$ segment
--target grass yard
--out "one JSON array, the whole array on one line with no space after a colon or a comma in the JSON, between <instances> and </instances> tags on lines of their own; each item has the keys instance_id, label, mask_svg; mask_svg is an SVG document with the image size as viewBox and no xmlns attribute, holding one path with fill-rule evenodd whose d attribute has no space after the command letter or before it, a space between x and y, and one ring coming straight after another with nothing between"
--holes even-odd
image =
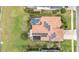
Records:
<instances>
[{"instance_id":1,"label":"grass yard","mask_svg":"<svg viewBox=\"0 0 79 59\"><path fill-rule=\"evenodd\" d=\"M73 14L74 17L74 21L73 19L74 25L74 29L76 29L76 11L74 11L74 16Z\"/></svg>"},{"instance_id":2,"label":"grass yard","mask_svg":"<svg viewBox=\"0 0 79 59\"><path fill-rule=\"evenodd\" d=\"M71 43L72 45L71 40L64 40L66 41L62 42L61 47L63 52L71 52L72 51L72 47ZM74 51L76 51L77 45L77 43L75 39L74 41Z\"/></svg>"},{"instance_id":3,"label":"grass yard","mask_svg":"<svg viewBox=\"0 0 79 59\"><path fill-rule=\"evenodd\" d=\"M74 40L74 52L77 52L77 42L78 41Z\"/></svg>"},{"instance_id":4,"label":"grass yard","mask_svg":"<svg viewBox=\"0 0 79 59\"><path fill-rule=\"evenodd\" d=\"M67 11L65 14L61 14L66 22L66 24L67 28L65 29L70 30L71 28L71 16L69 15L70 11L69 14Z\"/></svg>"},{"instance_id":5,"label":"grass yard","mask_svg":"<svg viewBox=\"0 0 79 59\"><path fill-rule=\"evenodd\" d=\"M3 32L4 30L3 35L3 41L4 43L2 49L4 51L23 51L23 46L25 46L27 42L28 41L26 41L21 38L21 34L23 33L22 28L22 23L25 16L26 21L27 19L28 21L29 14L25 13L24 14L23 7L3 7L3 22L2 20L3 24L3 28L4 28ZM26 37L26 39L27 39L27 38Z\"/></svg>"}]
</instances>

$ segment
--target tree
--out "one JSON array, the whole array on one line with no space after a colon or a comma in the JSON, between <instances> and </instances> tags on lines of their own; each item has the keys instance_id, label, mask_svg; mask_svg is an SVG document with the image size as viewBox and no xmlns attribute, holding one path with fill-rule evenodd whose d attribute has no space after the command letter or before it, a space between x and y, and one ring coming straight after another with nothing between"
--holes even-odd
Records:
<instances>
[{"instance_id":1,"label":"tree","mask_svg":"<svg viewBox=\"0 0 79 59\"><path fill-rule=\"evenodd\" d=\"M53 10L52 12L53 14L57 14L58 10Z\"/></svg>"},{"instance_id":2,"label":"tree","mask_svg":"<svg viewBox=\"0 0 79 59\"><path fill-rule=\"evenodd\" d=\"M62 26L60 28L68 29L67 28L67 24L66 20L63 15L58 14L55 16L60 16L61 18Z\"/></svg>"},{"instance_id":3,"label":"tree","mask_svg":"<svg viewBox=\"0 0 79 59\"><path fill-rule=\"evenodd\" d=\"M61 15L61 20L63 24L62 27L65 29L67 29L67 23L64 17L62 16Z\"/></svg>"},{"instance_id":4,"label":"tree","mask_svg":"<svg viewBox=\"0 0 79 59\"><path fill-rule=\"evenodd\" d=\"M64 8L63 8L59 11L63 14L64 13L66 13L66 9Z\"/></svg>"}]
</instances>

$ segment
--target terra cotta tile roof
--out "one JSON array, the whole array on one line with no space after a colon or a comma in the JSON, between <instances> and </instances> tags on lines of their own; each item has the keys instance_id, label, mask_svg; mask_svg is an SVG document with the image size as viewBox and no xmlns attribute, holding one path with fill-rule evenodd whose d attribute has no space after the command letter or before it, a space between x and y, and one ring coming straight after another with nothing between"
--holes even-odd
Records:
<instances>
[{"instance_id":1,"label":"terra cotta tile roof","mask_svg":"<svg viewBox=\"0 0 79 59\"><path fill-rule=\"evenodd\" d=\"M62 41L64 34L64 30L62 29L60 29L61 24L62 26L61 17L57 16L43 16L39 18L41 19L40 20L41 24L37 25L32 25L32 33L48 33L47 39L52 33L56 32L54 33L56 33L56 39L57 37L58 41ZM44 22L45 22L49 23L47 24L50 25L50 31L48 31L48 29L44 27Z\"/></svg>"}]
</instances>

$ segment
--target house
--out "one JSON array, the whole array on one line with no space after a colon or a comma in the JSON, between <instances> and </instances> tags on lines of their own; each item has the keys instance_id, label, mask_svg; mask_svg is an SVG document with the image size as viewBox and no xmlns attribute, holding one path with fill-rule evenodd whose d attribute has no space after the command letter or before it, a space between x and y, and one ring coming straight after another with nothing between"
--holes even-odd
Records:
<instances>
[{"instance_id":1,"label":"house","mask_svg":"<svg viewBox=\"0 0 79 59\"><path fill-rule=\"evenodd\" d=\"M63 41L64 34L64 30L61 28L60 27L62 26L61 17L57 16L44 16L40 17L32 17L30 23L31 23L30 36L32 40L36 40L47 41Z\"/></svg>"},{"instance_id":2,"label":"house","mask_svg":"<svg viewBox=\"0 0 79 59\"><path fill-rule=\"evenodd\" d=\"M72 10L70 9L76 10L76 7L68 6L26 6L25 8L33 9L33 11L37 11L46 10L52 10L50 11L55 10L59 10L63 8L66 8L68 10Z\"/></svg>"},{"instance_id":3,"label":"house","mask_svg":"<svg viewBox=\"0 0 79 59\"><path fill-rule=\"evenodd\" d=\"M58 8L58 10L62 8L62 6L39 6L38 5L37 10L57 10Z\"/></svg>"},{"instance_id":4,"label":"house","mask_svg":"<svg viewBox=\"0 0 79 59\"><path fill-rule=\"evenodd\" d=\"M64 8L61 6L27 6L26 8L38 10L54 10Z\"/></svg>"}]
</instances>

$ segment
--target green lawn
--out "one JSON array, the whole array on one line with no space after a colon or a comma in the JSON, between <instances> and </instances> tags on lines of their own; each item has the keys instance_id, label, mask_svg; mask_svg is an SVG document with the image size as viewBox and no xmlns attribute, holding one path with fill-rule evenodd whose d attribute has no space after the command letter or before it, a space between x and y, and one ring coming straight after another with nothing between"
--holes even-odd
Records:
<instances>
[{"instance_id":1,"label":"green lawn","mask_svg":"<svg viewBox=\"0 0 79 59\"><path fill-rule=\"evenodd\" d=\"M23 46L25 46L27 42L27 41L22 39L21 36L23 32L22 29L22 23L25 16L26 21L27 19L28 21L29 14L25 13L24 14L23 7L3 7L3 26L4 24L3 28L5 29L3 35L3 41L4 43L2 49L4 51L23 51ZM7 37L8 35L8 39ZM8 10L9 10L9 11L8 12ZM8 13L9 13L9 14L8 15ZM26 30L27 30L27 29L26 28ZM26 37L26 39L27 39L27 38Z\"/></svg>"},{"instance_id":2,"label":"green lawn","mask_svg":"<svg viewBox=\"0 0 79 59\"><path fill-rule=\"evenodd\" d=\"M71 40L64 40L66 41L62 42L61 47L62 47L62 51L65 52L71 52L72 50L72 48L71 43L72 45ZM76 51L77 43L75 39L74 42L74 51Z\"/></svg>"},{"instance_id":3,"label":"green lawn","mask_svg":"<svg viewBox=\"0 0 79 59\"><path fill-rule=\"evenodd\" d=\"M71 28L71 16L67 14L69 13L64 13L66 14L62 14L62 17L63 15L65 22L66 20L66 24L67 28L65 29L70 30Z\"/></svg>"},{"instance_id":4,"label":"green lawn","mask_svg":"<svg viewBox=\"0 0 79 59\"><path fill-rule=\"evenodd\" d=\"M76 11L74 11L74 20L73 21L74 25L74 29L76 29Z\"/></svg>"},{"instance_id":5,"label":"green lawn","mask_svg":"<svg viewBox=\"0 0 79 59\"><path fill-rule=\"evenodd\" d=\"M74 40L74 51L77 52L77 42L78 41Z\"/></svg>"}]
</instances>

